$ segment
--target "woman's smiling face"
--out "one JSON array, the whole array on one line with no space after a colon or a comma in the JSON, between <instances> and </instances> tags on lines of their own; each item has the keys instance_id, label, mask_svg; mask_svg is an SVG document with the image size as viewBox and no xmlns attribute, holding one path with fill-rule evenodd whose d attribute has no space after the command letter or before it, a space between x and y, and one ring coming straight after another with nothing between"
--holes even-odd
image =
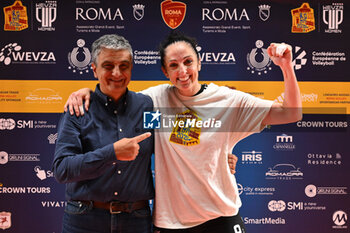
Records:
<instances>
[{"instance_id":1,"label":"woman's smiling face","mask_svg":"<svg viewBox=\"0 0 350 233\"><path fill-rule=\"evenodd\" d=\"M198 81L199 72L201 68L201 65L196 53L191 46L191 45L184 41L179 41L173 43L166 47L165 52L164 63L164 67L162 67L163 72L165 75L178 90L182 95L188 96L192 96L196 94L200 89L200 85Z\"/></svg>"}]
</instances>

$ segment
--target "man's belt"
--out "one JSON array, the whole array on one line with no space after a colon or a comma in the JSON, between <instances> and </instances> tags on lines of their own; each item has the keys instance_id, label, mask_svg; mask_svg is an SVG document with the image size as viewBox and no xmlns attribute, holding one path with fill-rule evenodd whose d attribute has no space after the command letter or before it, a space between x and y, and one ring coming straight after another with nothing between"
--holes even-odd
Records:
<instances>
[{"instance_id":1,"label":"man's belt","mask_svg":"<svg viewBox=\"0 0 350 233\"><path fill-rule=\"evenodd\" d=\"M109 210L111 214L117 214L123 212L131 213L132 211L144 208L148 206L149 206L149 202L146 200L141 200L143 201L129 202L117 202L119 201L104 202L92 201L92 203L93 207L101 209ZM89 203L90 205L90 202L86 201L82 201L82 203Z\"/></svg>"}]
</instances>

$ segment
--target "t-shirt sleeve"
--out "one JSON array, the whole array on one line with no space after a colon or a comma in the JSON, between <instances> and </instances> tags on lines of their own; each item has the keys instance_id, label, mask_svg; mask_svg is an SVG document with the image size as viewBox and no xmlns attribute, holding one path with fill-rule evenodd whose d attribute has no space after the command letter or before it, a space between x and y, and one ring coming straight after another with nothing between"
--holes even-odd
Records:
<instances>
[{"instance_id":1,"label":"t-shirt sleeve","mask_svg":"<svg viewBox=\"0 0 350 233\"><path fill-rule=\"evenodd\" d=\"M233 116L233 126L232 124L233 132L233 136L236 142L254 133L262 131L266 127L262 123L272 107L273 101L261 99L251 95L244 93L240 99L240 103L237 108L235 108Z\"/></svg>"},{"instance_id":2,"label":"t-shirt sleeve","mask_svg":"<svg viewBox=\"0 0 350 233\"><path fill-rule=\"evenodd\" d=\"M151 97L152 101L153 101L154 107L158 107L159 98L165 98L161 96L165 94L163 93L166 93L166 89L172 87L168 84L163 84L152 87L148 88L139 92L150 97Z\"/></svg>"}]
</instances>

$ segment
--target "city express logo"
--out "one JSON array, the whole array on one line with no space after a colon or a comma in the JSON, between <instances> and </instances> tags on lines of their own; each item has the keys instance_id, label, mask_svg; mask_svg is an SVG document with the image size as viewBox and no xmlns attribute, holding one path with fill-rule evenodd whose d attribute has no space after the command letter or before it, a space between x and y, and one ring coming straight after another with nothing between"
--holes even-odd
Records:
<instances>
[{"instance_id":1,"label":"city express logo","mask_svg":"<svg viewBox=\"0 0 350 233\"><path fill-rule=\"evenodd\" d=\"M172 29L179 27L182 23L186 14L186 4L182 2L179 2L170 0L166 0L161 3L161 11L162 17L164 21L167 25L169 27Z\"/></svg>"},{"instance_id":2,"label":"city express logo","mask_svg":"<svg viewBox=\"0 0 350 233\"><path fill-rule=\"evenodd\" d=\"M27 8L21 3L23 2L16 0L13 5L3 8L5 18L4 22L4 30L7 31L21 31L28 28L28 23Z\"/></svg>"}]
</instances>

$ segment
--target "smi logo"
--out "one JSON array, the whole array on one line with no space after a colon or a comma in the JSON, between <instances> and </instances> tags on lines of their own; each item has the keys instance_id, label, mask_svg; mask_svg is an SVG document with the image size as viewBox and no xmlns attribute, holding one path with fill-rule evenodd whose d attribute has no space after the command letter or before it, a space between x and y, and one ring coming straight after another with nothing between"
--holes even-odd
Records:
<instances>
[{"instance_id":1,"label":"smi logo","mask_svg":"<svg viewBox=\"0 0 350 233\"><path fill-rule=\"evenodd\" d=\"M0 56L0 63L3 63L2 62L6 65L10 65L11 63L16 64L54 64L56 63L56 59L54 53L52 52L41 51L37 52L29 51L21 51L23 47L16 43L10 43L1 49Z\"/></svg>"}]
</instances>

